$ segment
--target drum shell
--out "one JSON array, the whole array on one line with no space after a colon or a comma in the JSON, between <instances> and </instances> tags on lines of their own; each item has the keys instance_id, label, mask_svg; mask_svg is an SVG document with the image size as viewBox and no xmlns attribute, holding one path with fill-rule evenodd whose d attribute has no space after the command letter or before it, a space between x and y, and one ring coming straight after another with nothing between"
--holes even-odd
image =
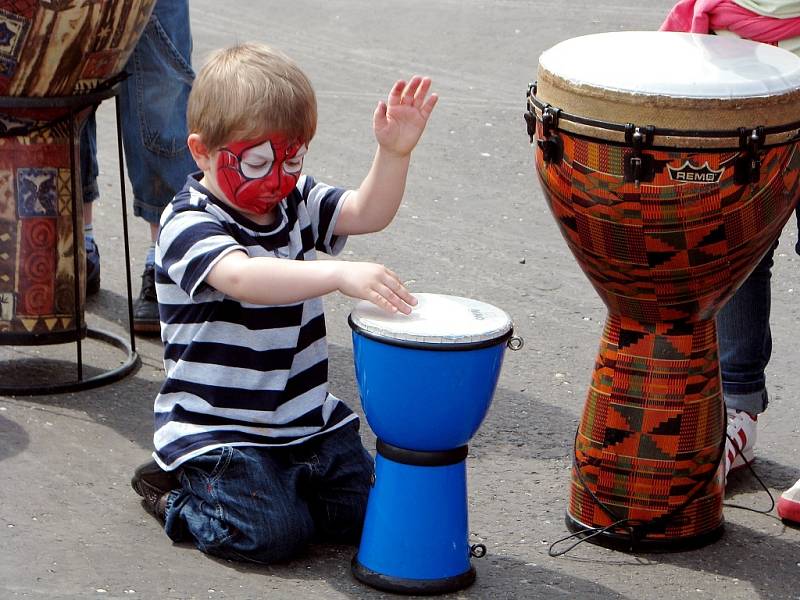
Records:
<instances>
[{"instance_id":1,"label":"drum shell","mask_svg":"<svg viewBox=\"0 0 800 600\"><path fill-rule=\"evenodd\" d=\"M535 159L537 172L549 206L572 253L608 308L647 322L703 319L718 311L772 245L796 205L800 188L800 149L795 141L763 150L759 184L741 185L734 181L733 161L741 154L735 150L664 148L646 150L658 166L654 181L637 183L624 181L624 163L632 150L623 145L558 131L563 147L563 160L547 162L537 147ZM671 180L681 168L686 173L705 173L719 179L712 183L688 183ZM538 137L543 137L539 122Z\"/></svg>"},{"instance_id":2,"label":"drum shell","mask_svg":"<svg viewBox=\"0 0 800 600\"><path fill-rule=\"evenodd\" d=\"M428 451L448 450L467 444L481 424L490 406L504 357L507 336L476 349L425 349L424 345L408 346L365 336L354 330L353 337L355 368L363 408L370 426L378 438L392 445L409 450Z\"/></svg>"},{"instance_id":3,"label":"drum shell","mask_svg":"<svg viewBox=\"0 0 800 600\"><path fill-rule=\"evenodd\" d=\"M122 71L151 14L156 0L136 0L125 2L80 1L18 4L0 9L0 21L9 37L0 54L0 95L10 97L0 110L0 118L8 130L29 128L23 135L0 138L0 344L40 344L68 342L85 335L84 309L85 252L83 234L73 239L74 222L83 230L79 137L78 133L92 108L68 108L76 103L45 100L49 97L73 97L93 90ZM42 98L43 107L12 107L13 98ZM75 199L78 214L73 214L73 180L76 184ZM75 302L75 277L79 277L79 300ZM78 250L78 273L75 269L73 248ZM70 110L74 111L74 132L68 120Z\"/></svg>"}]
</instances>

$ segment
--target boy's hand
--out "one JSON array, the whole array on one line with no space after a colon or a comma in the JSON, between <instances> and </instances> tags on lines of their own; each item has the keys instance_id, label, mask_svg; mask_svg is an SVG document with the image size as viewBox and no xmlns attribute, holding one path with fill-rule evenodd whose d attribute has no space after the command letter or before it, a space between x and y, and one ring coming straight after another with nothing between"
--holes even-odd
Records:
<instances>
[{"instance_id":1,"label":"boy's hand","mask_svg":"<svg viewBox=\"0 0 800 600\"><path fill-rule=\"evenodd\" d=\"M405 314L410 314L412 306L417 305L417 300L408 291L394 272L382 265L364 262L342 262L337 279L339 291L350 297L366 300L387 311L393 313L399 311Z\"/></svg>"},{"instance_id":2,"label":"boy's hand","mask_svg":"<svg viewBox=\"0 0 800 600\"><path fill-rule=\"evenodd\" d=\"M408 83L401 80L395 83L389 94L387 103L380 101L373 116L373 126L376 139L382 149L403 156L408 155L416 145L424 130L428 119L438 99L436 93L428 95L432 80L427 77L413 76Z\"/></svg>"}]
</instances>

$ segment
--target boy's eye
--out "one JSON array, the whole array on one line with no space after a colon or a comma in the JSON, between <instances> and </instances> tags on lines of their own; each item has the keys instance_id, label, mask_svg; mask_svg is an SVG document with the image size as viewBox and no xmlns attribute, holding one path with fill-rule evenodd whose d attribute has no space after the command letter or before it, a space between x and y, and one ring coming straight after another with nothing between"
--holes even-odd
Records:
<instances>
[{"instance_id":1,"label":"boy's eye","mask_svg":"<svg viewBox=\"0 0 800 600\"><path fill-rule=\"evenodd\" d=\"M293 174L300 172L302 168L303 164L303 158L294 158L288 160L284 162L283 169L286 173Z\"/></svg>"},{"instance_id":2,"label":"boy's eye","mask_svg":"<svg viewBox=\"0 0 800 600\"><path fill-rule=\"evenodd\" d=\"M250 178L258 178L266 176L272 167L274 159L274 153L269 141L244 151L241 158L241 171L244 176Z\"/></svg>"},{"instance_id":3,"label":"boy's eye","mask_svg":"<svg viewBox=\"0 0 800 600\"><path fill-rule=\"evenodd\" d=\"M248 178L260 178L266 176L272 168L272 161L263 161L259 162L241 162L241 170L243 175Z\"/></svg>"},{"instance_id":4,"label":"boy's eye","mask_svg":"<svg viewBox=\"0 0 800 600\"><path fill-rule=\"evenodd\" d=\"M307 151L307 147L304 143L295 153L292 157L284 161L283 165L283 169L286 173L293 174L299 173L302 169L304 157Z\"/></svg>"}]
</instances>

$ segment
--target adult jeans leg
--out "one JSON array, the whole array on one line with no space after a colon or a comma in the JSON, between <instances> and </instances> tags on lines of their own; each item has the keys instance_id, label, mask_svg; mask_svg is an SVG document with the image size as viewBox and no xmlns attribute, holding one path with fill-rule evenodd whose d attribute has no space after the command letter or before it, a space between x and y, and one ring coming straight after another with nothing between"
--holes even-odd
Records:
<instances>
[{"instance_id":1,"label":"adult jeans leg","mask_svg":"<svg viewBox=\"0 0 800 600\"><path fill-rule=\"evenodd\" d=\"M99 170L97 159L96 125L95 112L93 111L86 120L80 134L80 143L79 166L81 178L81 187L82 193L81 197L83 202L92 202L98 198L99 192L97 181Z\"/></svg>"},{"instance_id":2,"label":"adult jeans leg","mask_svg":"<svg viewBox=\"0 0 800 600\"><path fill-rule=\"evenodd\" d=\"M156 225L163 209L185 182L187 175L197 169L187 147L186 107L194 76L191 64L192 41L190 27L188 0L158 0L148 23L125 68L130 76L124 83L121 95L122 133L127 168L134 195L134 214Z\"/></svg>"},{"instance_id":3,"label":"adult jeans leg","mask_svg":"<svg viewBox=\"0 0 800 600\"><path fill-rule=\"evenodd\" d=\"M771 301L771 271L774 251L778 244L777 240L742 285L719 313L716 320L718 333L723 390L723 394L727 408L745 411L754 415L764 412L769 404L765 381L765 369L771 356L772 342L769 320Z\"/></svg>"}]
</instances>

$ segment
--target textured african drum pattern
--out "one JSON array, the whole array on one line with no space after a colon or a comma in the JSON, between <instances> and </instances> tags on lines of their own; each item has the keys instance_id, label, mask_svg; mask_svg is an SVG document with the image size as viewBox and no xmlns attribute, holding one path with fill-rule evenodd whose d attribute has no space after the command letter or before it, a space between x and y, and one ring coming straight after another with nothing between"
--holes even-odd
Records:
<instances>
[{"instance_id":1,"label":"textured african drum pattern","mask_svg":"<svg viewBox=\"0 0 800 600\"><path fill-rule=\"evenodd\" d=\"M646 540L686 539L707 533L721 526L724 487L721 457L725 426L714 316L772 244L791 213L797 196L800 155L792 144L764 151L759 184L742 186L733 182L733 162L738 152L647 151L657 163L655 180L637 185L623 181L623 162L630 149L559 132L565 151L561 162L545 163L539 150L536 154L537 169L551 209L572 252L609 310L577 437L568 515L581 525L603 527L625 518L627 526L645 524Z\"/></svg>"},{"instance_id":2,"label":"textured african drum pattern","mask_svg":"<svg viewBox=\"0 0 800 600\"><path fill-rule=\"evenodd\" d=\"M0 343L49 343L74 338L77 327L75 298L73 248L73 220L70 151L74 146L76 158L79 152L77 136L73 138L68 122L63 120L24 136L0 138ZM122 70L148 19L156 0L101 1L91 0L18 0L0 2L0 95L20 97L68 96L90 91ZM38 126L65 116L64 109L33 109L5 108L0 115L0 132L19 126ZM79 278L86 276L83 238L81 234L78 238ZM75 116L78 131L91 109L85 109ZM77 222L82 232L81 196L79 192ZM81 181L76 163L75 182Z\"/></svg>"}]
</instances>

